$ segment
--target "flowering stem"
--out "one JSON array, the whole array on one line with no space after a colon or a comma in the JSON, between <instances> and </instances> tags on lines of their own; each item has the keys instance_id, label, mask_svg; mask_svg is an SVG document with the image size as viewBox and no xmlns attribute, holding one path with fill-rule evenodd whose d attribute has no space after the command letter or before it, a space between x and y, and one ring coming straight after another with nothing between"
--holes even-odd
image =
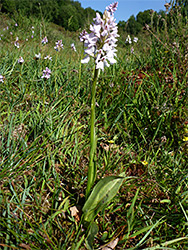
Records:
<instances>
[{"instance_id":1,"label":"flowering stem","mask_svg":"<svg viewBox=\"0 0 188 250\"><path fill-rule=\"evenodd\" d=\"M92 85L91 98L91 111L90 130L90 150L89 163L88 174L88 178L86 192L86 201L88 197L91 189L96 177L96 170L97 172L95 156L96 152L97 140L95 132L95 101L96 87L97 81L99 74L99 69L96 69L95 67L94 77Z\"/></svg>"}]
</instances>

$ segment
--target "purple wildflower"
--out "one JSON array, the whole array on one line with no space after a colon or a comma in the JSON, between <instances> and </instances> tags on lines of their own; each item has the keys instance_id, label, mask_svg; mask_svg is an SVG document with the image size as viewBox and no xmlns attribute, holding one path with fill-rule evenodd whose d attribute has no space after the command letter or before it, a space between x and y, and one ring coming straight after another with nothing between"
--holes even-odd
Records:
<instances>
[{"instance_id":1,"label":"purple wildflower","mask_svg":"<svg viewBox=\"0 0 188 250\"><path fill-rule=\"evenodd\" d=\"M63 47L62 40L58 40L56 43L56 46L53 48L57 51L61 51L59 50L63 49Z\"/></svg>"},{"instance_id":2,"label":"purple wildflower","mask_svg":"<svg viewBox=\"0 0 188 250\"><path fill-rule=\"evenodd\" d=\"M130 35L128 35L126 39L125 43L127 43L131 44L132 43Z\"/></svg>"},{"instance_id":3,"label":"purple wildflower","mask_svg":"<svg viewBox=\"0 0 188 250\"><path fill-rule=\"evenodd\" d=\"M37 60L41 59L41 53L37 54L36 53L34 59Z\"/></svg>"},{"instance_id":4,"label":"purple wildflower","mask_svg":"<svg viewBox=\"0 0 188 250\"><path fill-rule=\"evenodd\" d=\"M86 46L85 53L86 55L84 59L81 60L81 63L88 63L91 57L95 58L96 69L100 69L104 70L105 66L109 67L111 63L112 64L116 63L115 57L116 57L116 48L117 37L119 37L118 32L118 28L114 18L113 11L109 11L105 10L102 19L99 13L96 13L96 18L92 19L95 21L94 22L91 26L90 24L90 29L91 33L88 34L85 30L80 35L80 40L84 42L85 48ZM113 10L115 10L115 5L117 8L117 3L115 3Z\"/></svg>"},{"instance_id":5,"label":"purple wildflower","mask_svg":"<svg viewBox=\"0 0 188 250\"><path fill-rule=\"evenodd\" d=\"M48 54L47 56L43 58L46 60L48 60L52 61L52 56L51 58Z\"/></svg>"},{"instance_id":6,"label":"purple wildflower","mask_svg":"<svg viewBox=\"0 0 188 250\"><path fill-rule=\"evenodd\" d=\"M85 42L86 38L86 35L88 35L87 31L84 29L80 34L80 36L79 37L81 42Z\"/></svg>"},{"instance_id":7,"label":"purple wildflower","mask_svg":"<svg viewBox=\"0 0 188 250\"><path fill-rule=\"evenodd\" d=\"M2 82L4 82L4 78L0 73L0 82L4 83Z\"/></svg>"},{"instance_id":8,"label":"purple wildflower","mask_svg":"<svg viewBox=\"0 0 188 250\"><path fill-rule=\"evenodd\" d=\"M18 25L16 22L15 24L16 28Z\"/></svg>"},{"instance_id":9,"label":"purple wildflower","mask_svg":"<svg viewBox=\"0 0 188 250\"><path fill-rule=\"evenodd\" d=\"M131 54L134 54L134 49L135 48L131 47Z\"/></svg>"},{"instance_id":10,"label":"purple wildflower","mask_svg":"<svg viewBox=\"0 0 188 250\"><path fill-rule=\"evenodd\" d=\"M136 37L134 37L133 42L137 43L138 42L138 38Z\"/></svg>"},{"instance_id":11,"label":"purple wildflower","mask_svg":"<svg viewBox=\"0 0 188 250\"><path fill-rule=\"evenodd\" d=\"M118 6L118 2L115 2L106 7L106 10L110 12L110 14L112 14L116 11Z\"/></svg>"},{"instance_id":12,"label":"purple wildflower","mask_svg":"<svg viewBox=\"0 0 188 250\"><path fill-rule=\"evenodd\" d=\"M42 74L41 78L49 79L51 75L50 76L51 72L51 71L47 66L45 70L43 70L43 76Z\"/></svg>"},{"instance_id":13,"label":"purple wildflower","mask_svg":"<svg viewBox=\"0 0 188 250\"><path fill-rule=\"evenodd\" d=\"M20 64L23 64L24 60L21 56L20 56L18 60L19 65Z\"/></svg>"},{"instance_id":14,"label":"purple wildflower","mask_svg":"<svg viewBox=\"0 0 188 250\"><path fill-rule=\"evenodd\" d=\"M20 38L16 37L16 41L14 43L15 47L19 48L19 46L20 46L18 41L20 40L18 39Z\"/></svg>"},{"instance_id":15,"label":"purple wildflower","mask_svg":"<svg viewBox=\"0 0 188 250\"><path fill-rule=\"evenodd\" d=\"M48 40L46 36L42 39L41 43L44 44L48 43Z\"/></svg>"},{"instance_id":16,"label":"purple wildflower","mask_svg":"<svg viewBox=\"0 0 188 250\"><path fill-rule=\"evenodd\" d=\"M76 48L73 42L71 45L72 50L76 52Z\"/></svg>"}]
</instances>

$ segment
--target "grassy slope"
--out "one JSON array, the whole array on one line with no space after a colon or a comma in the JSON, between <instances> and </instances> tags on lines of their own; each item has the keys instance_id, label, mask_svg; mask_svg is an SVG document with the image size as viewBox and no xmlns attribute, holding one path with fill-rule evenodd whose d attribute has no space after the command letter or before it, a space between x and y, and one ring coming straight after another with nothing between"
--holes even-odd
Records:
<instances>
[{"instance_id":1,"label":"grassy slope","mask_svg":"<svg viewBox=\"0 0 188 250\"><path fill-rule=\"evenodd\" d=\"M13 21L1 16L1 32L3 36L0 42L1 53L0 72L6 79L0 86L1 97L0 108L1 145L0 150L1 169L0 178L0 215L0 245L6 249L67 249L80 241L84 232L78 227L85 191L89 149L90 83L92 78L93 64L81 65L82 46L78 40L79 33L69 34L60 27L33 20L22 20L16 28ZM118 48L118 63L101 73L97 90L97 121L98 147L97 151L98 179L104 176L124 172L135 178L123 185L118 195L108 207L98 215L99 232L95 241L96 248L118 237L119 239L117 249L186 249L188 245L186 238L187 214L187 142L183 140L187 135L188 124L187 75L187 68L184 47L172 47L172 37L167 41L165 46L153 36L143 33L139 38L138 44L134 44L135 53L131 55L129 46ZM49 80L40 79L46 66L53 71ZM63 40L64 50L57 52L53 48L58 38ZM80 212L75 216L71 216L71 208L76 206ZM48 44L42 46L41 41L46 34L49 40ZM15 37L19 37L20 49L14 46ZM20 55L26 61L21 65L16 63ZM78 52L71 51L70 45L74 41ZM45 55L52 55L52 61L44 60ZM37 60L35 54L41 53L41 59ZM34 26L34 38L32 39L32 26ZM78 249L84 249L83 243ZM8 26L9 30L3 30Z\"/></svg>"}]
</instances>

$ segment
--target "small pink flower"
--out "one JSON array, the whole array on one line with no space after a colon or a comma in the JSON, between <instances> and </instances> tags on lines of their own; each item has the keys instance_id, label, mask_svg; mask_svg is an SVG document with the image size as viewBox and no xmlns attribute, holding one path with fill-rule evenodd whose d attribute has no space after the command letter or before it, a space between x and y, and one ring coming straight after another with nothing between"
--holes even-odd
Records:
<instances>
[{"instance_id":1,"label":"small pink flower","mask_svg":"<svg viewBox=\"0 0 188 250\"><path fill-rule=\"evenodd\" d=\"M51 71L47 66L45 70L43 70L43 76L42 74L41 78L49 79L51 75L50 76L51 72Z\"/></svg>"},{"instance_id":2,"label":"small pink flower","mask_svg":"<svg viewBox=\"0 0 188 250\"><path fill-rule=\"evenodd\" d=\"M56 43L56 46L53 48L57 51L61 51L59 50L63 49L63 47L62 40L58 40Z\"/></svg>"},{"instance_id":3,"label":"small pink flower","mask_svg":"<svg viewBox=\"0 0 188 250\"><path fill-rule=\"evenodd\" d=\"M46 36L42 39L41 43L44 44L48 43L48 40Z\"/></svg>"},{"instance_id":4,"label":"small pink flower","mask_svg":"<svg viewBox=\"0 0 188 250\"><path fill-rule=\"evenodd\" d=\"M116 3L113 3L106 7L106 10L110 12L112 14L116 11L118 6L118 2L114 2Z\"/></svg>"},{"instance_id":5,"label":"small pink flower","mask_svg":"<svg viewBox=\"0 0 188 250\"><path fill-rule=\"evenodd\" d=\"M3 77L0 73L0 82L2 82L3 84L4 80L4 75Z\"/></svg>"},{"instance_id":6,"label":"small pink flower","mask_svg":"<svg viewBox=\"0 0 188 250\"><path fill-rule=\"evenodd\" d=\"M21 56L20 56L18 60L19 65L20 64L23 64L24 60Z\"/></svg>"},{"instance_id":7,"label":"small pink flower","mask_svg":"<svg viewBox=\"0 0 188 250\"><path fill-rule=\"evenodd\" d=\"M138 38L136 37L134 37L133 42L137 43L138 42Z\"/></svg>"},{"instance_id":8,"label":"small pink flower","mask_svg":"<svg viewBox=\"0 0 188 250\"><path fill-rule=\"evenodd\" d=\"M20 45L19 44L18 39L19 41L18 37L16 37L16 41L14 43L15 47L19 48Z\"/></svg>"},{"instance_id":9,"label":"small pink flower","mask_svg":"<svg viewBox=\"0 0 188 250\"><path fill-rule=\"evenodd\" d=\"M72 50L76 52L76 48L73 42L71 45Z\"/></svg>"},{"instance_id":10,"label":"small pink flower","mask_svg":"<svg viewBox=\"0 0 188 250\"><path fill-rule=\"evenodd\" d=\"M47 56L43 58L46 60L48 60L52 61L52 56L51 58L48 54Z\"/></svg>"},{"instance_id":11,"label":"small pink flower","mask_svg":"<svg viewBox=\"0 0 188 250\"><path fill-rule=\"evenodd\" d=\"M37 54L36 53L34 59L37 60L41 59L41 53Z\"/></svg>"}]
</instances>

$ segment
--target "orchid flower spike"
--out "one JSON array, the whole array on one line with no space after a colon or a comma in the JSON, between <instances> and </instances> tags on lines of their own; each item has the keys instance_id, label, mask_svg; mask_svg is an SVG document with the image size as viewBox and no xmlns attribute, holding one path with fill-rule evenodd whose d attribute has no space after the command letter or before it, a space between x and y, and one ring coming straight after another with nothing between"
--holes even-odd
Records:
<instances>
[{"instance_id":1,"label":"orchid flower spike","mask_svg":"<svg viewBox=\"0 0 188 250\"><path fill-rule=\"evenodd\" d=\"M84 30L80 35L80 41L84 42L85 50L85 54L86 54L85 58L81 60L81 63L88 63L91 57L95 60L96 69L102 69L104 72L104 68L105 66L109 67L111 63L112 64L116 63L116 58L115 60L116 55L117 37L119 37L118 33L118 29L117 25L116 20L114 17L114 12L117 8L118 3L116 1L115 3L108 6L104 12L103 16L101 17L99 13L96 13L96 17L92 20L94 21L92 25L90 25L90 33L88 33Z\"/></svg>"}]
</instances>

